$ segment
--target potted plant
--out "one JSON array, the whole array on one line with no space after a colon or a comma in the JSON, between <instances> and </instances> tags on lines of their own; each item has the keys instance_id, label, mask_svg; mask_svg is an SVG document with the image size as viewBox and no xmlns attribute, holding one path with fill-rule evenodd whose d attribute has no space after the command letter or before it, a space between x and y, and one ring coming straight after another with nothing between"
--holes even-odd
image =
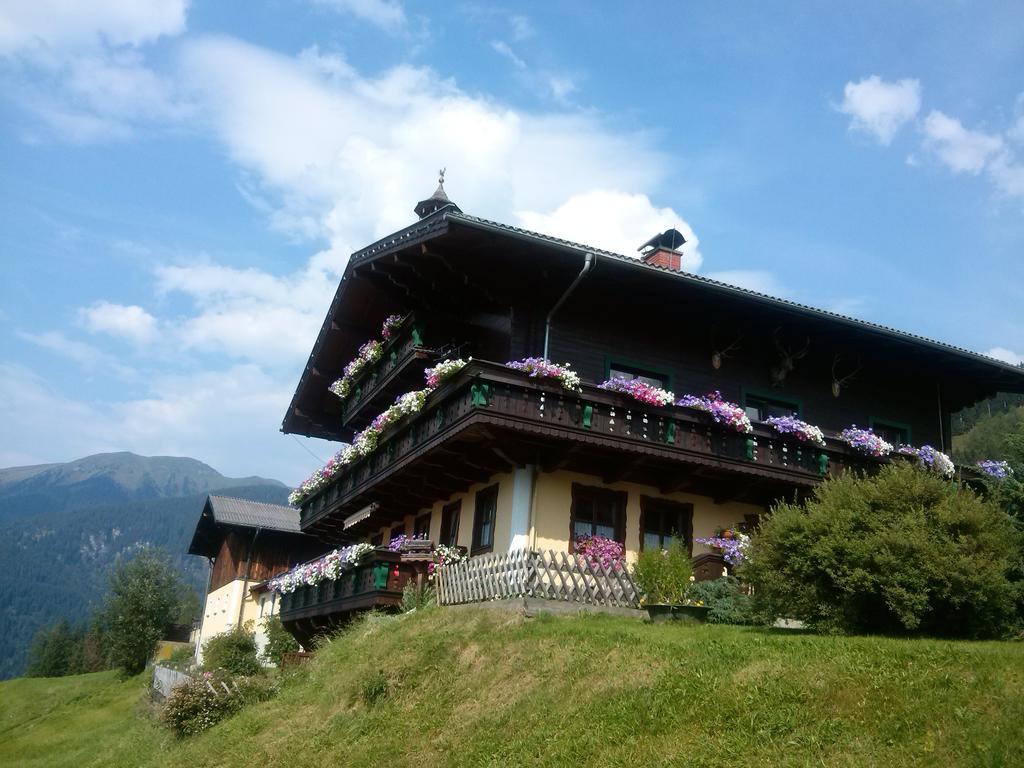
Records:
<instances>
[{"instance_id":1,"label":"potted plant","mask_svg":"<svg viewBox=\"0 0 1024 768\"><path fill-rule=\"evenodd\" d=\"M672 620L703 621L708 609L689 599L686 594L693 579L691 562L688 553L678 539L666 550L653 549L641 552L633 569L633 578L642 594L641 603L648 613L650 620L657 623Z\"/></svg>"}]
</instances>

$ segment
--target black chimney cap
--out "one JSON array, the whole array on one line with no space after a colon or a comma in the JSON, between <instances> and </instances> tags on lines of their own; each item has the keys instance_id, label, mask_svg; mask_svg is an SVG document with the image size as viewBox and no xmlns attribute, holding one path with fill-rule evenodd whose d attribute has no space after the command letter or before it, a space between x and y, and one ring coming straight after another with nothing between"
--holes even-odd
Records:
<instances>
[{"instance_id":1,"label":"black chimney cap","mask_svg":"<svg viewBox=\"0 0 1024 768\"><path fill-rule=\"evenodd\" d=\"M652 250L660 248L671 250L678 250L686 241L685 237L676 229L672 228L655 236L638 248L638 251Z\"/></svg>"}]
</instances>

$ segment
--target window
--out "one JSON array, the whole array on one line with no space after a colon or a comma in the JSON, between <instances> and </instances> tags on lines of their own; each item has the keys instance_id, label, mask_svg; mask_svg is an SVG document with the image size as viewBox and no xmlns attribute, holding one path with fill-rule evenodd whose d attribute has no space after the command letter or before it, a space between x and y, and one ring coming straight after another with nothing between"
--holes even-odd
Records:
<instances>
[{"instance_id":1,"label":"window","mask_svg":"<svg viewBox=\"0 0 1024 768\"><path fill-rule=\"evenodd\" d=\"M430 534L430 526L431 514L428 512L415 518L414 523L414 537L417 538L428 539Z\"/></svg>"},{"instance_id":2,"label":"window","mask_svg":"<svg viewBox=\"0 0 1024 768\"><path fill-rule=\"evenodd\" d=\"M608 367L608 379L621 378L627 380L638 379L652 386L663 388L667 388L669 383L669 376L664 373L637 367L612 361Z\"/></svg>"},{"instance_id":3,"label":"window","mask_svg":"<svg viewBox=\"0 0 1024 768\"><path fill-rule=\"evenodd\" d=\"M641 550L656 549L668 549L674 540L680 540L688 551L692 553L692 529L693 505L689 504L641 496L641 517L640 521L641 537L640 542Z\"/></svg>"},{"instance_id":4,"label":"window","mask_svg":"<svg viewBox=\"0 0 1024 768\"><path fill-rule=\"evenodd\" d=\"M395 525L391 528L388 537L388 543L397 537L406 533L406 528L404 523Z\"/></svg>"},{"instance_id":5,"label":"window","mask_svg":"<svg viewBox=\"0 0 1024 768\"><path fill-rule=\"evenodd\" d=\"M911 441L911 432L908 425L871 418L870 423L872 429L879 437L897 447L901 444L909 444Z\"/></svg>"},{"instance_id":6,"label":"window","mask_svg":"<svg viewBox=\"0 0 1024 768\"><path fill-rule=\"evenodd\" d=\"M491 551L493 546L498 490L498 485L496 484L477 492L475 500L474 521L472 543L472 554L478 554Z\"/></svg>"},{"instance_id":7,"label":"window","mask_svg":"<svg viewBox=\"0 0 1024 768\"><path fill-rule=\"evenodd\" d=\"M617 491L574 483L572 487L572 504L570 518L570 551L578 538L588 535L595 535L612 539L625 544L625 511L627 496L626 492Z\"/></svg>"},{"instance_id":8,"label":"window","mask_svg":"<svg viewBox=\"0 0 1024 768\"><path fill-rule=\"evenodd\" d=\"M382 533L378 533L370 537L370 544L373 546L380 546L382 543Z\"/></svg>"},{"instance_id":9,"label":"window","mask_svg":"<svg viewBox=\"0 0 1024 768\"><path fill-rule=\"evenodd\" d=\"M443 507L439 543L451 547L457 546L458 533L461 507L461 501L456 501L448 504Z\"/></svg>"},{"instance_id":10,"label":"window","mask_svg":"<svg viewBox=\"0 0 1024 768\"><path fill-rule=\"evenodd\" d=\"M744 399L744 409L748 417L753 421L763 421L769 417L799 415L800 407L798 403L772 397L753 394L745 394Z\"/></svg>"}]
</instances>

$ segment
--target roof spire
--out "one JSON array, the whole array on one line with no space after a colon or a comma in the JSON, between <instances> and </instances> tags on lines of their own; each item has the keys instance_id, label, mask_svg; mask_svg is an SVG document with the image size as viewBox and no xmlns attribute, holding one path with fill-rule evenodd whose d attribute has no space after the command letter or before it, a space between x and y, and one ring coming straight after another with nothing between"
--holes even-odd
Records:
<instances>
[{"instance_id":1,"label":"roof spire","mask_svg":"<svg viewBox=\"0 0 1024 768\"><path fill-rule=\"evenodd\" d=\"M449 199L444 189L444 177L446 172L446 168L439 169L438 187L430 198L419 202L415 207L414 210L421 219L435 212L444 208L449 208L461 213L461 211L458 206Z\"/></svg>"}]
</instances>

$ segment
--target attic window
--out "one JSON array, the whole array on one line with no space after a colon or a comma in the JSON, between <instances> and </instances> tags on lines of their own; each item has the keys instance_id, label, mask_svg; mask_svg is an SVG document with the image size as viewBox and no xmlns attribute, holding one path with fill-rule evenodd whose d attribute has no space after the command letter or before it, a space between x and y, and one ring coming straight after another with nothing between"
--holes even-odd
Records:
<instances>
[{"instance_id":1,"label":"attic window","mask_svg":"<svg viewBox=\"0 0 1024 768\"><path fill-rule=\"evenodd\" d=\"M770 417L800 415L800 406L798 402L754 394L745 394L744 399L744 409L748 417L753 421L763 422Z\"/></svg>"}]
</instances>

